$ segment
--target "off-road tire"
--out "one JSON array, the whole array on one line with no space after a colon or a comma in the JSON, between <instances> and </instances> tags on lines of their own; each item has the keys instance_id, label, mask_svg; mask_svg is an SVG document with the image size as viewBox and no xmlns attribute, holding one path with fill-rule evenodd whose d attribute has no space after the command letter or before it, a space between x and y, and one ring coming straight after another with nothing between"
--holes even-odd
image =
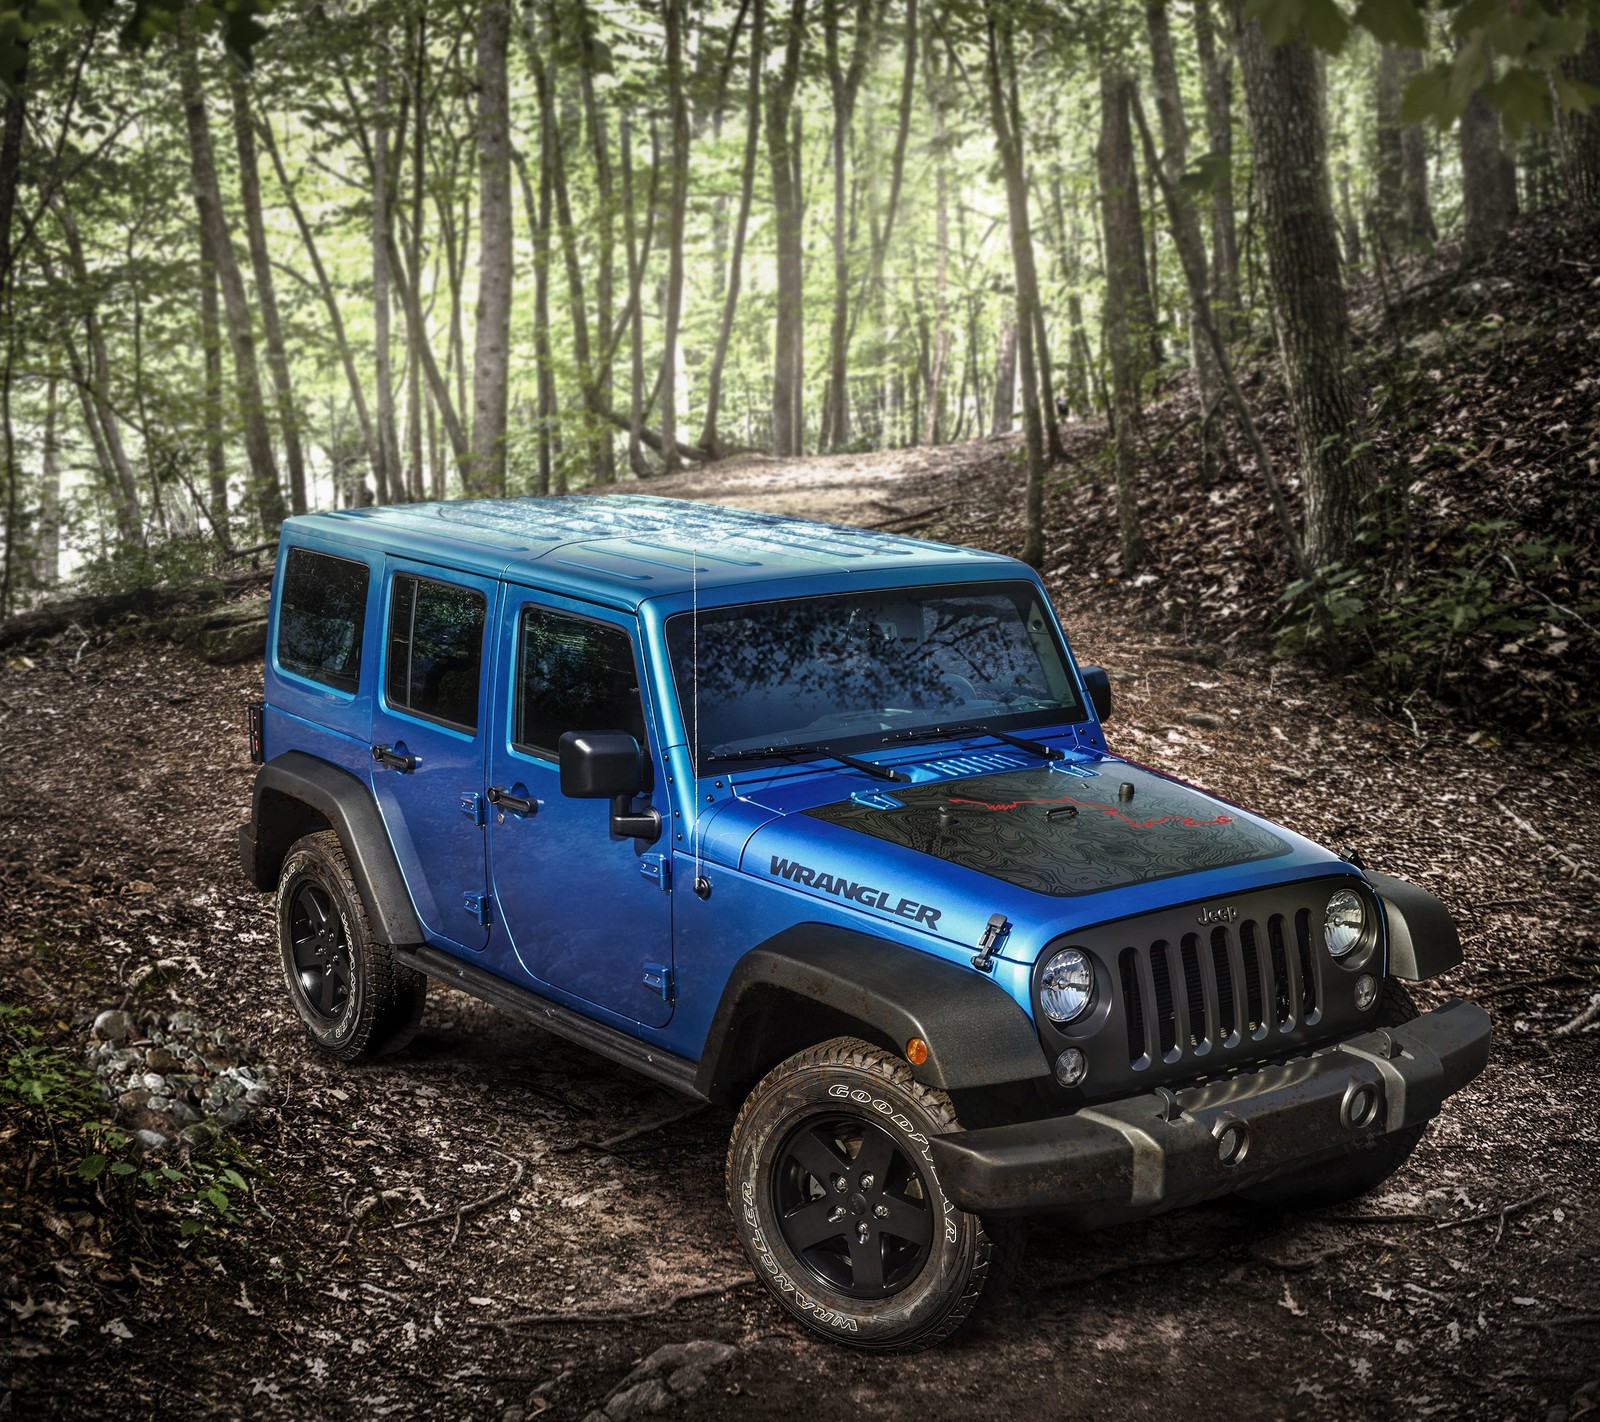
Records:
<instances>
[{"instance_id":1,"label":"off-road tire","mask_svg":"<svg viewBox=\"0 0 1600 1422\"><path fill-rule=\"evenodd\" d=\"M980 1304L994 1303L1014 1277L1025 1242L1025 1229L1019 1221L986 1221L947 1204L940 1188L927 1141L960 1126L948 1095L917 1083L905 1061L864 1041L842 1036L801 1052L771 1070L747 1098L734 1125L727 1158L727 1191L735 1228L760 1280L783 1308L811 1330L835 1343L878 1352L914 1352L942 1342L972 1317ZM847 1118L890 1137L900 1159L920 1176L919 1196L931 1216L931 1240L910 1278L886 1297L858 1297L830 1284L789 1245L777 1204L784 1151L806 1124ZM838 1199L853 1202L854 1192Z\"/></svg>"},{"instance_id":2,"label":"off-road tire","mask_svg":"<svg viewBox=\"0 0 1600 1422\"><path fill-rule=\"evenodd\" d=\"M1316 1209L1344 1204L1370 1192L1404 1166L1430 1124L1424 1123L1382 1136L1369 1137L1347 1155L1307 1169L1288 1174L1241 1192L1244 1199L1285 1209ZM1413 1020L1420 1014L1407 989L1396 979L1386 981L1383 1000L1373 1026L1396 1027Z\"/></svg>"},{"instance_id":3,"label":"off-road tire","mask_svg":"<svg viewBox=\"0 0 1600 1422\"><path fill-rule=\"evenodd\" d=\"M345 1061L365 1060L400 1051L412 1040L420 1023L426 996L426 978L395 961L390 946L376 941L347 859L336 833L324 831L304 836L293 845L283 863L276 895L276 924L281 963L292 1004L312 1040L326 1053ZM325 900L347 961L348 986L331 1012L320 1009L303 988L295 957L295 921L298 903L305 904L307 895L320 903Z\"/></svg>"}]
</instances>

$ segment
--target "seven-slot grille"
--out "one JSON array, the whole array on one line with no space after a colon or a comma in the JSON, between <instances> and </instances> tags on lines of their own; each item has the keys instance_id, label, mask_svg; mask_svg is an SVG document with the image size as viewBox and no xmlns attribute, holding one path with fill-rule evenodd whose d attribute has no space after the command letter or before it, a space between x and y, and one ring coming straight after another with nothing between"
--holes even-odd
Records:
<instances>
[{"instance_id":1,"label":"seven-slot grille","mask_svg":"<svg viewBox=\"0 0 1600 1422\"><path fill-rule=\"evenodd\" d=\"M1232 1053L1249 1041L1269 1049L1272 1039L1318 1023L1323 999L1322 956L1313 950L1311 915L1304 907L1291 915L1279 911L1123 948L1116 960L1126 1019L1129 1062L1138 1071L1159 1062L1171 1065L1190 1060L1199 1065L1223 1052Z\"/></svg>"}]
</instances>

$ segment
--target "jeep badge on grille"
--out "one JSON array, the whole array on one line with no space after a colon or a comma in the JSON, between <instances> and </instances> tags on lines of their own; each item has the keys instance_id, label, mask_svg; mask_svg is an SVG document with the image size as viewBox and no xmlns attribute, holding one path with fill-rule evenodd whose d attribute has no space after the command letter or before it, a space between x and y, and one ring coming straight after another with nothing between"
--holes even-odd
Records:
<instances>
[{"instance_id":1,"label":"jeep badge on grille","mask_svg":"<svg viewBox=\"0 0 1600 1422\"><path fill-rule=\"evenodd\" d=\"M1203 907L1198 916L1198 922L1203 925L1229 923L1236 921L1238 917L1238 911L1234 906Z\"/></svg>"}]
</instances>

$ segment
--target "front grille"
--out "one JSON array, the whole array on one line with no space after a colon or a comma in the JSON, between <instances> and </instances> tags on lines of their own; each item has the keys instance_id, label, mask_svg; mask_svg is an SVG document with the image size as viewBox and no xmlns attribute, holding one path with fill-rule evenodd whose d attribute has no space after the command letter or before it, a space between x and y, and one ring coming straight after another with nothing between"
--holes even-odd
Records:
<instances>
[{"instance_id":1,"label":"front grille","mask_svg":"<svg viewBox=\"0 0 1600 1422\"><path fill-rule=\"evenodd\" d=\"M1122 948L1118 962L1130 1066L1140 1071L1159 1062L1170 1066L1188 1062L1202 1069L1220 1053L1232 1053L1250 1042L1270 1051L1274 1038L1291 1036L1320 1021L1319 960L1312 950L1309 913L1303 909L1292 916L1281 911L1211 928L1208 936L1193 932Z\"/></svg>"}]
</instances>

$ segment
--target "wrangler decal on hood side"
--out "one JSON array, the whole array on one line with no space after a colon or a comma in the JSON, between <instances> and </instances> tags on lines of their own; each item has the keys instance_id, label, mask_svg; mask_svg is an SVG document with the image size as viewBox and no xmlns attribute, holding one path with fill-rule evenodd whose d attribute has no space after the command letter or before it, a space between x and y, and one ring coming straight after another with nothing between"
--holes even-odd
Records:
<instances>
[{"instance_id":1,"label":"wrangler decal on hood side","mask_svg":"<svg viewBox=\"0 0 1600 1422\"><path fill-rule=\"evenodd\" d=\"M820 872L811 867L772 855L770 872L774 876L872 908L892 913L924 925L931 931L935 930L942 911L902 897L897 898L890 892L866 884Z\"/></svg>"}]
</instances>

